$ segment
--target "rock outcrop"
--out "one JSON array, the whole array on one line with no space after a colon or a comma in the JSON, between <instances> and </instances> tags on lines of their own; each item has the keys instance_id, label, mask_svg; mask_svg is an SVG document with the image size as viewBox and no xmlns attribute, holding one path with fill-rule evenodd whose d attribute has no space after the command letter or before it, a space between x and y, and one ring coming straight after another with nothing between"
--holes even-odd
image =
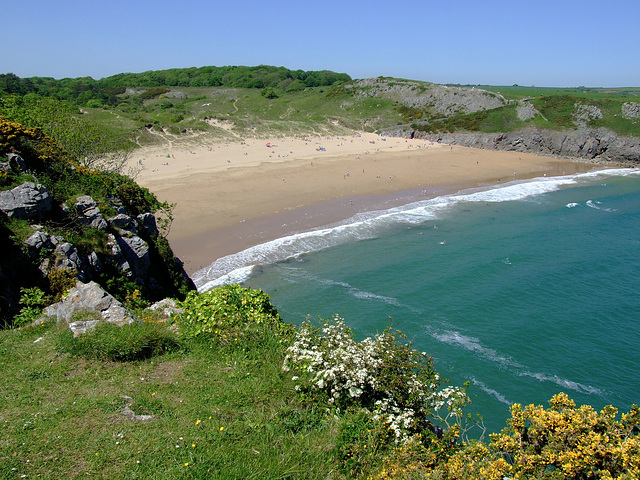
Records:
<instances>
[{"instance_id":1,"label":"rock outcrop","mask_svg":"<svg viewBox=\"0 0 640 480\"><path fill-rule=\"evenodd\" d=\"M30 219L41 219L52 209L52 199L46 188L42 185L31 182L26 182L10 190L0 191L0 210L10 217L27 220Z\"/></svg>"},{"instance_id":2,"label":"rock outcrop","mask_svg":"<svg viewBox=\"0 0 640 480\"><path fill-rule=\"evenodd\" d=\"M37 288L47 298L59 298L67 288L78 280L84 283L93 281L121 301L134 294L142 302L154 302L166 297L183 298L195 286L184 270L182 263L175 257L167 240L159 233L153 211L163 207L151 193L137 185L132 179L115 172L93 172L77 164L71 156L40 131L28 128L0 117L0 171L3 185L0 189L0 288L0 325L10 326L21 307L22 290ZM25 176L33 179L14 188ZM28 221L16 222L7 217Z\"/></svg>"},{"instance_id":3,"label":"rock outcrop","mask_svg":"<svg viewBox=\"0 0 640 480\"><path fill-rule=\"evenodd\" d=\"M445 143L475 148L510 151L526 152L550 156L557 156L592 161L609 162L639 166L640 162L640 138L620 136L613 132L604 128L598 129L581 128L576 130L566 131L561 131L537 129L528 129L502 133L440 133L434 134L415 132L415 138L425 138Z\"/></svg>"},{"instance_id":4,"label":"rock outcrop","mask_svg":"<svg viewBox=\"0 0 640 480\"><path fill-rule=\"evenodd\" d=\"M79 215L80 223L102 230L106 230L108 225L99 209L97 204L91 196L81 196L76 199L75 207Z\"/></svg>"},{"instance_id":5,"label":"rock outcrop","mask_svg":"<svg viewBox=\"0 0 640 480\"><path fill-rule=\"evenodd\" d=\"M56 317L58 324L67 324L76 336L81 334L94 327L101 321L112 323L120 326L133 323L140 322L133 314L95 282L86 283L77 282L76 286L69 290L68 294L64 300L45 308L45 316ZM99 318L71 321L77 312L95 312Z\"/></svg>"},{"instance_id":6,"label":"rock outcrop","mask_svg":"<svg viewBox=\"0 0 640 480\"><path fill-rule=\"evenodd\" d=\"M640 104L632 102L625 102L622 106L622 113L623 117L630 119L640 118Z\"/></svg>"},{"instance_id":7,"label":"rock outcrop","mask_svg":"<svg viewBox=\"0 0 640 480\"><path fill-rule=\"evenodd\" d=\"M353 88L355 97L377 97L390 99L408 107L427 109L433 114L447 116L496 108L505 105L506 101L502 95L477 88L469 88L432 84L405 80L378 78L370 78L368 79L358 80L346 85L345 88Z\"/></svg>"}]
</instances>

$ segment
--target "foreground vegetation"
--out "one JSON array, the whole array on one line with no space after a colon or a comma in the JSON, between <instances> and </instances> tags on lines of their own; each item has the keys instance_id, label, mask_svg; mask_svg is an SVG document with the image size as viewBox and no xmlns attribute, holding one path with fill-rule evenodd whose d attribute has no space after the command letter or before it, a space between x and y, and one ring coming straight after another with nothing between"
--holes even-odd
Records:
<instances>
[{"instance_id":1,"label":"foreground vegetation","mask_svg":"<svg viewBox=\"0 0 640 480\"><path fill-rule=\"evenodd\" d=\"M639 408L621 416L610 406L597 413L587 406L578 407L562 393L551 399L550 407L514 405L508 426L487 444L466 438L466 418L459 413L466 399L462 389L442 386L430 358L403 342L400 332L390 329L371 339L355 342L343 321L334 317L315 326L308 322L297 328L282 321L266 294L232 285L203 294L192 293L181 305L185 310L166 323L149 311L137 312L146 324L123 327L104 326L75 339L69 331L48 320L31 327L0 332L0 354L3 400L0 413L5 438L0 444L0 477L7 478L292 478L453 479L484 478L637 478L640 473ZM393 400L394 409L379 409Z\"/></svg>"}]
</instances>

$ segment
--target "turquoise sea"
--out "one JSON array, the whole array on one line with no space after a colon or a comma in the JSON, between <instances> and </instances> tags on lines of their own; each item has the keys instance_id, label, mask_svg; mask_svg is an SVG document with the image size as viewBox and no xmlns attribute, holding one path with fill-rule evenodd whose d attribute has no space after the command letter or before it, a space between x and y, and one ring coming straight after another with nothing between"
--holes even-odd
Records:
<instances>
[{"instance_id":1,"label":"turquoise sea","mask_svg":"<svg viewBox=\"0 0 640 480\"><path fill-rule=\"evenodd\" d=\"M640 403L640 169L617 169L565 177L533 179L424 200L396 208L359 215L336 225L283 238L216 261L193 276L201 290L211 288L221 282L242 281L245 285L268 292L284 320L298 324L308 317L340 315L361 339L387 328L391 316L394 327L406 333L417 349L433 354L436 369L456 386L470 381L469 393L473 402L467 411L481 414L490 433L504 428L510 404L546 404L553 395L563 390L579 404L588 404L598 409L609 403L627 412L633 403Z\"/></svg>"}]
</instances>

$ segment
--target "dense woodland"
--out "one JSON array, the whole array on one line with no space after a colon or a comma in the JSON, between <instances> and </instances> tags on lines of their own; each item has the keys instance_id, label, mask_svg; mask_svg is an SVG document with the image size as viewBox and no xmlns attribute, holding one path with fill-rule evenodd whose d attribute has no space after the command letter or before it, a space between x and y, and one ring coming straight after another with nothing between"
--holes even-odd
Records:
<instances>
[{"instance_id":1,"label":"dense woodland","mask_svg":"<svg viewBox=\"0 0 640 480\"><path fill-rule=\"evenodd\" d=\"M81 106L117 105L117 95L123 94L127 87L216 87L251 88L277 88L284 91L298 91L308 87L328 86L340 81L347 81L351 79L349 75L326 70L316 71L290 70L284 67L264 66L226 66L220 67L209 66L197 68L180 68L138 73L123 73L98 80L89 77L57 79L49 77L41 77L21 78L11 73L0 75L0 90L10 94L26 95L30 93L71 102Z\"/></svg>"}]
</instances>

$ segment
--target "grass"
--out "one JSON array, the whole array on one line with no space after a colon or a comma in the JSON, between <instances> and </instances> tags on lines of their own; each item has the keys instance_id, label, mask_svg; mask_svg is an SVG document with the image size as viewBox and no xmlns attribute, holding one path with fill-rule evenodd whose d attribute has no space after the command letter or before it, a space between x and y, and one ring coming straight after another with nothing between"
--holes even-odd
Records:
<instances>
[{"instance_id":1,"label":"grass","mask_svg":"<svg viewBox=\"0 0 640 480\"><path fill-rule=\"evenodd\" d=\"M9 478L158 478L327 478L337 467L332 451L337 428L335 419L316 406L304 404L294 393L292 383L281 371L284 347L267 326L250 337L190 342L185 349L146 360L126 363L92 360L60 352L57 341L62 334L52 322L39 326L20 330L0 331L0 353L2 402L0 417L3 427L3 440L0 444L0 477ZM152 420L138 421L129 419L121 413L127 404L136 415L153 415Z\"/></svg>"},{"instance_id":2,"label":"grass","mask_svg":"<svg viewBox=\"0 0 640 480\"><path fill-rule=\"evenodd\" d=\"M518 100L523 98L536 97L547 95L569 95L591 99L614 98L625 101L632 101L637 102L640 91L640 87L608 88L591 88L583 87L567 88L547 87L525 86L518 85L506 86L501 86L479 85L480 88L499 93L509 100Z\"/></svg>"},{"instance_id":3,"label":"grass","mask_svg":"<svg viewBox=\"0 0 640 480\"><path fill-rule=\"evenodd\" d=\"M315 87L296 92L277 92L278 98L265 98L259 89L219 87L172 87L169 92L156 98L141 100L135 97L120 96L122 102L112 111L97 109L87 109L87 116L106 123L110 130L125 133L140 146L151 145L162 139L186 146L196 143L239 140L248 137L264 138L287 135L343 135L358 131L377 131L394 126L428 119L431 115L427 107L422 111L405 106L397 99L359 95L372 88L364 86L358 90L337 85L333 87ZM474 131L491 132L510 131L531 124L541 128L574 128L569 110L576 103L600 104L613 103L619 114L621 104L626 101L638 102L639 88L612 89L528 87L527 86L480 86L490 92L501 93L508 101L532 97L535 104L544 110L549 123L537 118L527 122L518 120L513 104L491 110L464 115L456 115L432 123L430 127L421 127L431 131ZM640 136L637 125L604 108L605 118L591 125L609 128L623 135ZM211 125L203 121L205 117L228 121L227 128ZM414 90L418 94L427 90L429 84L416 83ZM389 86L406 82L398 79L387 79ZM154 130L149 132L145 125L154 125Z\"/></svg>"}]
</instances>

